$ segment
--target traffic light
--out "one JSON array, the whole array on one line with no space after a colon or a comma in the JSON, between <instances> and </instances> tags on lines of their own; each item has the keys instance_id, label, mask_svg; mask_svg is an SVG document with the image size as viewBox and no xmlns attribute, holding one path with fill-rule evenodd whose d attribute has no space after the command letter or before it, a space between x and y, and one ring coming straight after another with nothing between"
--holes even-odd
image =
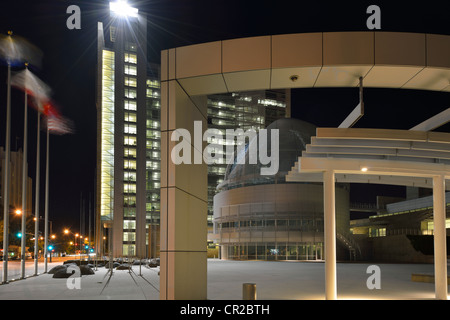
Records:
<instances>
[{"instance_id":1,"label":"traffic light","mask_svg":"<svg viewBox=\"0 0 450 320\"><path fill-rule=\"evenodd\" d=\"M22 236L22 233L20 232L19 232L15 235L19 238L23 237Z\"/></svg>"},{"instance_id":2,"label":"traffic light","mask_svg":"<svg viewBox=\"0 0 450 320\"><path fill-rule=\"evenodd\" d=\"M53 250L53 246L51 245L49 245L48 248L48 250L51 250L49 251Z\"/></svg>"}]
</instances>

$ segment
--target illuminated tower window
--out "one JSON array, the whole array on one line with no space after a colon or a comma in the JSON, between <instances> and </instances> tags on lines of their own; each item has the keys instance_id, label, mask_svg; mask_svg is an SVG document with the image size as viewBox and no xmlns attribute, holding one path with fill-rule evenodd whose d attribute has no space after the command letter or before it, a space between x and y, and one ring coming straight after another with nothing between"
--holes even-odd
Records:
<instances>
[{"instance_id":1,"label":"illuminated tower window","mask_svg":"<svg viewBox=\"0 0 450 320\"><path fill-rule=\"evenodd\" d=\"M114 61L115 53L108 50L102 50L102 90L101 113L101 157L100 161L101 171L100 198L100 205L101 217L112 219L113 217L113 204L114 182L114 67L115 69Z\"/></svg>"}]
</instances>

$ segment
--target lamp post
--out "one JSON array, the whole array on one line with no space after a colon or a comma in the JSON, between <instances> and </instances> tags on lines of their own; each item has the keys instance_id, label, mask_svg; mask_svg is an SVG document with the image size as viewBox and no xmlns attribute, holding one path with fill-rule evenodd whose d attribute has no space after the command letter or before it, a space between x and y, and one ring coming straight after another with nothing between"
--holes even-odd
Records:
<instances>
[{"instance_id":1,"label":"lamp post","mask_svg":"<svg viewBox=\"0 0 450 320\"><path fill-rule=\"evenodd\" d=\"M68 229L64 229L64 234L69 234L69 233L73 235L74 237L73 246L74 244L74 254L76 254L77 239L79 236L81 240L82 236L77 233L74 233L72 232ZM81 254L81 249L80 251L80 256Z\"/></svg>"}]
</instances>

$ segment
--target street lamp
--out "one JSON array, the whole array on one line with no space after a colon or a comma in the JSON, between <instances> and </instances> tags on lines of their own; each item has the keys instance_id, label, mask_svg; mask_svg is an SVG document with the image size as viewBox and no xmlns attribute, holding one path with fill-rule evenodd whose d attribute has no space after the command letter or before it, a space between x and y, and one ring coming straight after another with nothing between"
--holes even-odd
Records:
<instances>
[{"instance_id":1,"label":"street lamp","mask_svg":"<svg viewBox=\"0 0 450 320\"><path fill-rule=\"evenodd\" d=\"M74 240L73 242L71 241L70 243L71 245L74 244L74 252L76 255L76 247L75 247L77 244L77 240L76 240L79 236L80 238L80 242L82 236L77 233L74 233L72 232L68 229L64 229L63 231L65 235L72 234L74 236ZM81 256L81 249L80 251L80 258ZM80 244L81 246L81 243Z\"/></svg>"},{"instance_id":2,"label":"street lamp","mask_svg":"<svg viewBox=\"0 0 450 320\"><path fill-rule=\"evenodd\" d=\"M131 7L127 2L122 0L119 0L115 2L110 2L110 10L112 14L123 17L134 17L134 18L138 17L138 9L136 8Z\"/></svg>"}]
</instances>

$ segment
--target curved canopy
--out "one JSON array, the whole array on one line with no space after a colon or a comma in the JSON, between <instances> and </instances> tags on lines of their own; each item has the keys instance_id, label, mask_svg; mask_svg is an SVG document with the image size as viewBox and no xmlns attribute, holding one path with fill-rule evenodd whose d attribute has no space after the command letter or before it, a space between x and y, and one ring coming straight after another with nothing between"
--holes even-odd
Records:
<instances>
[{"instance_id":1,"label":"curved canopy","mask_svg":"<svg viewBox=\"0 0 450 320\"><path fill-rule=\"evenodd\" d=\"M186 46L161 51L161 64L170 66L161 75L162 81L177 79L189 96L218 93L283 88L340 87L357 87L362 76L366 87L399 88L450 92L450 36L433 34L413 33L360 31L362 32L330 32L289 34L233 39Z\"/></svg>"}]
</instances>

